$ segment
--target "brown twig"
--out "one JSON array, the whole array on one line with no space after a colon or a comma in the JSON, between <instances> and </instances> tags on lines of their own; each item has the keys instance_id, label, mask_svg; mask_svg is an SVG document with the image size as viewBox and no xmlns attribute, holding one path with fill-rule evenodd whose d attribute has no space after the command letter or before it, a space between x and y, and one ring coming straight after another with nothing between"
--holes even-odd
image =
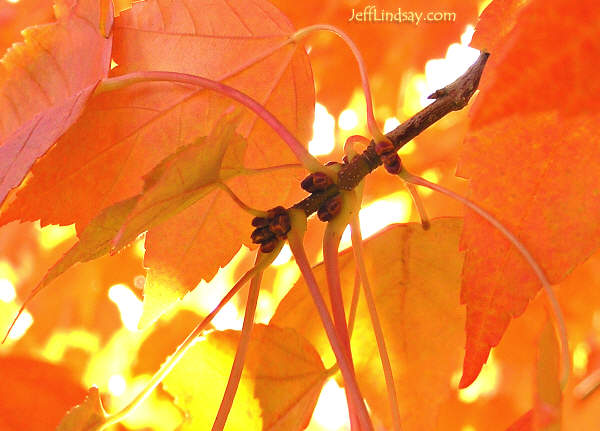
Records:
<instances>
[{"instance_id":1,"label":"brown twig","mask_svg":"<svg viewBox=\"0 0 600 431\"><path fill-rule=\"evenodd\" d=\"M393 143L396 151L427 128L449 113L464 108L467 104L477 88L489 54L482 52L473 65L462 75L452 83L429 96L434 102L426 107L386 135ZM365 176L382 164L380 157L375 153L375 142L371 141L366 150L360 155L356 157L349 163L343 165L338 175L338 184L320 193L314 193L294 205L293 208L300 209L308 216L314 212L330 197L337 193L338 189L351 190L355 188Z\"/></svg>"}]
</instances>

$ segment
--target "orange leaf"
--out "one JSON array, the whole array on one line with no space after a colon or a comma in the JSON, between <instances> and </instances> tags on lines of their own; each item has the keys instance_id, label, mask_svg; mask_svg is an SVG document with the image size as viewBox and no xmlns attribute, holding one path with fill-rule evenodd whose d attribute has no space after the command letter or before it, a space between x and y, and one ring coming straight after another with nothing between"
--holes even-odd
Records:
<instances>
[{"instance_id":1,"label":"orange leaf","mask_svg":"<svg viewBox=\"0 0 600 431\"><path fill-rule=\"evenodd\" d=\"M600 14L595 1L570 2L563 0L554 3L552 9L543 1L533 0L520 14L513 30L496 45L501 48L491 59L481 83L481 93L472 109L473 116L458 170L459 175L471 179L471 198L494 215L519 237L539 263L552 283L559 282L576 266L592 254L600 244L600 203L596 176L600 168L600 153L597 145L600 102L589 95L600 91L597 81L582 78L595 75L600 67L600 33L597 24ZM540 286L533 272L518 252L486 222L471 212L467 212L461 246L467 249L461 298L467 306L467 344L461 387L466 387L476 378L492 347L498 344L511 318L521 314Z\"/></svg>"},{"instance_id":2,"label":"orange leaf","mask_svg":"<svg viewBox=\"0 0 600 431\"><path fill-rule=\"evenodd\" d=\"M238 121L233 116L225 116L215 127L208 137L198 139L195 143L183 147L162 161L144 177L144 190L137 201L135 206L128 216L113 244L118 250L139 234L184 209L213 192L221 184L243 171L243 157L246 147L246 141L234 131Z\"/></svg>"},{"instance_id":3,"label":"orange leaf","mask_svg":"<svg viewBox=\"0 0 600 431\"><path fill-rule=\"evenodd\" d=\"M120 248L157 223L165 220L202 198L211 202L221 196L213 192L219 182L232 177L242 171L240 164L246 142L233 131L237 122L232 116L225 116L217 125L211 135L181 149L161 162L145 178L146 184L143 193L107 208L91 221L79 235L80 240L51 268L32 293L34 295L76 263L89 261L107 254L111 249ZM157 318L162 312L199 282L201 277L213 277L219 267L219 262L209 258L203 260L203 253L178 255L177 250L193 250L195 243L213 253L206 243L218 228L204 232L211 224L198 223L194 219L198 233L189 237L192 227L184 231L186 236L180 239L179 247L169 247L164 260L173 263L168 268L161 267L163 261L158 260L158 276L169 279L157 284L153 278L156 273L150 272L145 295L143 326ZM185 227L178 223L168 225L178 230ZM187 273L193 282L183 283ZM241 217L236 220L245 220L249 223L248 217ZM217 208L216 214L224 208ZM239 234L236 241L241 241Z\"/></svg>"},{"instance_id":4,"label":"orange leaf","mask_svg":"<svg viewBox=\"0 0 600 431\"><path fill-rule=\"evenodd\" d=\"M38 360L11 356L0 357L0 401L0 430L5 431L48 431L56 427L65 411L73 405L84 396L85 390L69 374L64 368Z\"/></svg>"},{"instance_id":5,"label":"orange leaf","mask_svg":"<svg viewBox=\"0 0 600 431\"><path fill-rule=\"evenodd\" d=\"M458 241L462 224L460 218L433 219L430 231L425 231L417 224L395 225L365 241L366 263L394 374L403 430L434 429L439 406L450 393L450 375L460 366L461 344L464 339L462 328L464 318L458 299L463 256L458 251ZM351 342L359 385L369 405L387 426L392 427L381 366L367 309L361 295ZM292 327L313 343L323 357L332 362L334 358L304 282L300 280L281 302L271 322L280 326ZM341 254L339 260L343 293L348 304L351 298L355 271L352 253L347 251ZM323 292L326 288L324 268L322 264L314 268L316 278Z\"/></svg>"},{"instance_id":6,"label":"orange leaf","mask_svg":"<svg viewBox=\"0 0 600 431\"><path fill-rule=\"evenodd\" d=\"M111 38L104 38L99 31L100 10L97 0L60 0L55 7L57 23L28 28L23 31L25 42L13 45L2 59L0 70L0 155L0 205L4 200L8 192L19 184L37 158L41 157L79 116L98 81L107 75L110 61ZM112 10L108 10L111 16L107 20L108 25L112 25Z\"/></svg>"},{"instance_id":7,"label":"orange leaf","mask_svg":"<svg viewBox=\"0 0 600 431\"><path fill-rule=\"evenodd\" d=\"M241 382L225 429L300 431L308 424L327 374L317 352L308 342L292 329L281 329L275 326L255 325ZM239 338L239 331L211 332L193 347L166 378L163 384L166 390L174 396L177 405L189 413L180 430L208 429L212 423L225 387Z\"/></svg>"},{"instance_id":8,"label":"orange leaf","mask_svg":"<svg viewBox=\"0 0 600 431\"><path fill-rule=\"evenodd\" d=\"M33 170L33 177L8 210L2 221L42 219L42 223L67 224L77 222L78 232L103 208L141 192L142 177L160 161L180 147L209 134L216 122L232 102L204 89L168 83L141 83L93 97L81 118ZM263 0L259 0L250 8L245 0L215 4L204 0L172 3L168 6L154 0L137 4L115 20L114 39L114 57L120 65L113 73L123 73L144 69L192 73L223 81L258 100L304 142L310 137L314 105L314 91L310 68L304 50L289 44L280 49L293 30L283 15ZM266 124L245 109L238 132L249 139L246 162L250 167L267 166L295 161L290 150ZM254 177L244 182L252 204L261 206L284 198L290 186L274 188L268 194L264 189L275 177L271 174L262 178ZM245 22L241 24L230 7L239 8ZM230 22L221 16L233 16ZM46 200L53 205L39 205Z\"/></svg>"},{"instance_id":9,"label":"orange leaf","mask_svg":"<svg viewBox=\"0 0 600 431\"><path fill-rule=\"evenodd\" d=\"M506 43L505 36L513 29L517 18L522 9L529 0L496 0L491 2L481 14L474 34L470 46L488 52L494 53L500 49L499 42Z\"/></svg>"}]
</instances>

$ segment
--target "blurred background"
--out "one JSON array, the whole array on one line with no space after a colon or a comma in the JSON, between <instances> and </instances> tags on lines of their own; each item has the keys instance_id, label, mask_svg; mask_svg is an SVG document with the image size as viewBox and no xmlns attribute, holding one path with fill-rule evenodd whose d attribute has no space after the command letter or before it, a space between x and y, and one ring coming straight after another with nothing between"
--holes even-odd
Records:
<instances>
[{"instance_id":1,"label":"blurred background","mask_svg":"<svg viewBox=\"0 0 600 431\"><path fill-rule=\"evenodd\" d=\"M143 267L144 241L141 237L118 255L80 264L57 279L32 302L18 320L6 343L0 347L0 431L42 430L59 421L67 409L82 401L87 387L97 384L109 412L122 406L140 390L166 358L252 264L254 252L242 247L234 259L209 282L203 282L151 327L139 331L145 271ZM365 56L374 96L375 116L386 133L430 103L427 96L460 76L478 56L478 51L468 47L478 16L490 1L456 0L369 2L382 9L455 12L456 21L414 24L372 23L348 23L352 9L367 5L351 0L308 0L303 3L279 0L273 2L288 15L296 28L317 23L335 24L350 34ZM504 429L531 407L535 354L535 339L543 321L543 306L537 299L523 316L512 323L500 347L494 351L478 380L468 389L455 392L441 408L438 429L464 431ZM312 35L305 44L312 63L317 92L313 138L308 144L309 151L323 160L341 161L344 140L352 134L367 136L364 98L357 69L350 51L332 34ZM74 228L14 222L0 229L0 331L5 332L26 295L76 239ZM559 292L569 326L576 383L599 370L600 299L592 287L600 282L600 257L594 256L565 281ZM399 151L404 164L414 173L466 195L468 183L453 174L468 121L468 108L448 115ZM418 222L409 194L398 181L379 169L368 177L360 216L363 235L367 238L391 223ZM21 39L19 31L28 26L53 21L52 0L0 0L0 53ZM159 387L118 429L176 431L185 414L172 403L172 397ZM257 310L257 322L268 323L278 304L300 276L286 245L272 267L266 272ZM349 429L344 392L333 378L325 384L308 430L335 431ZM568 429L592 429L587 419L600 404L597 393L582 401L567 395L564 408L575 413ZM244 291L212 321L216 330L242 328ZM461 205L423 189L422 194L430 217L462 215ZM323 224L310 218L306 246L312 263L320 262ZM460 377L459 368L447 383L455 388ZM341 249L350 247L349 231L342 240Z\"/></svg>"}]
</instances>

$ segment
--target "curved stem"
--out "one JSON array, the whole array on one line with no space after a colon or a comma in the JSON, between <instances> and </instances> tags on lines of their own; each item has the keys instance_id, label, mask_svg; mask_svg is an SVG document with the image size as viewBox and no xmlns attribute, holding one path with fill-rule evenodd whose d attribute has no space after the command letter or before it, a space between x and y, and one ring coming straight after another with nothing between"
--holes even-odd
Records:
<instances>
[{"instance_id":1,"label":"curved stem","mask_svg":"<svg viewBox=\"0 0 600 431\"><path fill-rule=\"evenodd\" d=\"M371 92L365 63L359 50L350 37L344 32L336 27L325 24L317 24L298 30L291 38L296 41L301 39L310 33L322 30L332 32L341 38L351 50L357 62L359 69L363 91L365 96L367 115L367 122L369 130L376 142L389 141L389 139L382 133L377 124L374 116Z\"/></svg>"},{"instance_id":2,"label":"curved stem","mask_svg":"<svg viewBox=\"0 0 600 431\"><path fill-rule=\"evenodd\" d=\"M278 119L256 100L234 88L220 82L206 78L177 72L155 71L141 71L103 80L96 90L96 94L115 90L136 83L161 81L174 82L207 88L239 102L254 112L262 119L283 139L299 161L311 172L319 170L323 167L316 158L310 154L284 125Z\"/></svg>"},{"instance_id":3,"label":"curved stem","mask_svg":"<svg viewBox=\"0 0 600 431\"><path fill-rule=\"evenodd\" d=\"M331 305L334 325L339 338L342 343L343 350L348 360L351 371L354 375L354 369L350 341L346 319L340 279L339 274L338 249L342 233L330 223L328 223L324 237L323 244L323 260L325 268L327 283ZM353 431L358 429L356 411L352 397L347 390L346 395L348 403L351 429Z\"/></svg>"},{"instance_id":4,"label":"curved stem","mask_svg":"<svg viewBox=\"0 0 600 431\"><path fill-rule=\"evenodd\" d=\"M588 397L600 388L600 369L597 369L582 380L574 387L572 392L574 397L579 400L582 400Z\"/></svg>"},{"instance_id":5,"label":"curved stem","mask_svg":"<svg viewBox=\"0 0 600 431\"><path fill-rule=\"evenodd\" d=\"M404 170L398 175L407 182L426 187L443 194L462 203L474 211L491 224L509 240L526 260L538 278L542 285L550 304L555 327L561 342L562 371L561 384L561 388L564 389L570 373L570 360L566 328L561 309L550 283L544 273L542 269L522 242L501 223L493 216L468 199L446 188L409 173Z\"/></svg>"},{"instance_id":6,"label":"curved stem","mask_svg":"<svg viewBox=\"0 0 600 431\"><path fill-rule=\"evenodd\" d=\"M301 238L293 227L288 236L288 241L297 264L305 280L314 302L338 364L345 384L352 399L357 412L358 420L363 431L373 431L373 427L357 382L351 367L343 349L321 293L305 253Z\"/></svg>"},{"instance_id":7,"label":"curved stem","mask_svg":"<svg viewBox=\"0 0 600 431\"><path fill-rule=\"evenodd\" d=\"M223 430L233 403L241 377L254 323L255 312L256 310L262 276L262 271L258 271L254 276L251 281L243 324L238 346L226 388L226 389L211 431L221 431ZM257 254L257 262L262 253Z\"/></svg>"},{"instance_id":8,"label":"curved stem","mask_svg":"<svg viewBox=\"0 0 600 431\"><path fill-rule=\"evenodd\" d=\"M365 144L367 147L370 143L370 140L367 138L360 135L351 135L346 139L343 150L345 155L348 156L349 161L352 161L353 158L359 154L354 148L355 144L359 142Z\"/></svg>"},{"instance_id":9,"label":"curved stem","mask_svg":"<svg viewBox=\"0 0 600 431\"><path fill-rule=\"evenodd\" d=\"M350 339L352 338L356 317L358 302L360 295L360 289L361 283L358 268L356 268L355 273L354 280L354 284L348 320L348 331Z\"/></svg>"},{"instance_id":10,"label":"curved stem","mask_svg":"<svg viewBox=\"0 0 600 431\"><path fill-rule=\"evenodd\" d=\"M267 213L264 211L255 209L250 207L243 202L225 183L221 182L216 182L217 186L226 192L231 198L240 208L248 213L253 216L258 217L266 217Z\"/></svg>"},{"instance_id":11,"label":"curved stem","mask_svg":"<svg viewBox=\"0 0 600 431\"><path fill-rule=\"evenodd\" d=\"M331 304L333 319L336 329L351 364L352 358L350 350L350 344L346 320L345 311L339 275L338 251L341 235L330 231L330 225L328 225L323 242L323 259Z\"/></svg>"},{"instance_id":12,"label":"curved stem","mask_svg":"<svg viewBox=\"0 0 600 431\"><path fill-rule=\"evenodd\" d=\"M241 173L245 175L254 175L266 173L279 171L280 170L284 170L296 168L302 168L304 165L297 163L292 163L286 164L264 167L265 168L242 168Z\"/></svg>"},{"instance_id":13,"label":"curved stem","mask_svg":"<svg viewBox=\"0 0 600 431\"><path fill-rule=\"evenodd\" d=\"M422 226L424 230L428 230L430 227L430 220L427 214L425 206L415 186L411 183L405 182L405 184L411 195L414 204L419 214L421 221Z\"/></svg>"},{"instance_id":14,"label":"curved stem","mask_svg":"<svg viewBox=\"0 0 600 431\"><path fill-rule=\"evenodd\" d=\"M385 379L389 406L392 415L393 429L396 431L402 430L401 425L399 409L392 368L387 349L383 332L377 311L373 294L370 285L366 269L362 239L358 214L351 220L351 230L352 246L357 267L359 272L372 325L374 332Z\"/></svg>"}]
</instances>

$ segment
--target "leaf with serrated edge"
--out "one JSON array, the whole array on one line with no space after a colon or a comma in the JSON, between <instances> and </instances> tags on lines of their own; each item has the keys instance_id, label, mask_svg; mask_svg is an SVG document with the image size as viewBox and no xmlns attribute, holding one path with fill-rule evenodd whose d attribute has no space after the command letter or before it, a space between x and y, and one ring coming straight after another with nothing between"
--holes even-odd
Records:
<instances>
[{"instance_id":1,"label":"leaf with serrated edge","mask_svg":"<svg viewBox=\"0 0 600 431\"><path fill-rule=\"evenodd\" d=\"M56 23L31 27L23 30L24 42L12 45L0 61L0 160L0 205L4 201L10 190L19 185L35 161L42 156L81 114L88 99L99 81L107 75L109 69L112 37L106 38L99 31L100 6L97 0L59 0L55 7ZM112 25L112 8L108 9L107 26Z\"/></svg>"},{"instance_id":2,"label":"leaf with serrated edge","mask_svg":"<svg viewBox=\"0 0 600 431\"><path fill-rule=\"evenodd\" d=\"M403 429L408 430L435 429L438 405L451 393L450 379L453 372L459 369L462 352L464 313L459 303L459 290L463 257L458 250L458 241L462 224L462 219L445 218L432 220L430 231L424 231L419 224L394 225L365 241L365 259L394 374ZM361 295L352 342L358 381L364 396L375 414L383 420L387 428L391 427L391 416L389 412L384 379L367 309ZM271 322L281 327L292 327L312 342L327 363L332 363L334 358L304 281L299 281L281 302ZM348 250L340 255L340 268L343 293L346 303L350 303L355 271L352 253ZM320 264L314 269L316 278L323 293L327 298L324 266Z\"/></svg>"},{"instance_id":3,"label":"leaf with serrated edge","mask_svg":"<svg viewBox=\"0 0 600 431\"><path fill-rule=\"evenodd\" d=\"M193 144L183 147L160 163L144 177L144 190L115 240L114 245L118 249L127 243L129 238L133 237L188 207L214 190L220 182L225 182L243 170L242 157L246 148L246 141L234 131L238 123L239 115L228 115L219 121L208 137L201 138Z\"/></svg>"},{"instance_id":4,"label":"leaf with serrated edge","mask_svg":"<svg viewBox=\"0 0 600 431\"><path fill-rule=\"evenodd\" d=\"M142 192L144 174L177 149L191 143L199 136L207 136L223 113L233 105L232 101L203 88L163 82L138 84L93 96L79 120L33 169L33 176L0 220L3 224L12 220L41 220L43 224L75 224L80 232L103 208ZM150 0L138 3L115 19L113 55L119 66L111 71L113 75L145 70L159 70L195 74L221 81L255 98L277 117L303 143L311 138L314 107L314 86L306 52L295 44L283 45L294 31L288 20L265 0L239 0L215 3L205 0L176 1ZM261 167L296 162L292 153L272 129L245 108L238 132L249 140L245 161L247 167ZM278 172L248 178L236 186L251 205L265 207L284 201L292 182L278 180L286 173ZM277 181L278 187L268 187Z\"/></svg>"},{"instance_id":5,"label":"leaf with serrated edge","mask_svg":"<svg viewBox=\"0 0 600 431\"><path fill-rule=\"evenodd\" d=\"M600 67L600 31L596 24L600 19L600 11L595 0L572 2L565 0L555 1L550 9L545 1L532 0L520 13L512 30L501 38L481 80L480 93L471 111L472 117L457 170L458 175L470 179L470 198L496 217L523 242L544 271L551 283L558 283L576 266L589 257L600 245L600 204L597 174L600 170L600 154L598 126L600 119L600 101L589 95L600 92L598 81L580 78L595 75ZM530 267L515 248L484 220L469 210L465 217L465 226L461 244L466 250L464 276L461 299L467 306L467 344L461 387L466 387L475 380L492 347L498 344L511 318L519 316L541 286Z\"/></svg>"},{"instance_id":6,"label":"leaf with serrated edge","mask_svg":"<svg viewBox=\"0 0 600 431\"><path fill-rule=\"evenodd\" d=\"M217 184L224 175L231 177L242 168L238 164L245 148L245 141L234 132L237 121L235 115L225 115L217 125L212 136L199 139L197 143L186 146L160 163L146 178L147 186L142 194L118 203L102 211L79 235L79 240L48 272L35 289L36 293L76 263L95 259L108 253L111 249L115 250L113 239L119 238L118 250L154 224L172 217L186 207L203 198L211 200L221 197L230 198L213 192ZM151 305L144 315L150 314L149 322L154 319L187 291L180 289L181 283L171 279L169 283L160 283L156 290L145 291L145 298L152 296L159 298L157 302L153 302L154 298L146 299ZM175 295L168 294L176 291Z\"/></svg>"}]
</instances>

